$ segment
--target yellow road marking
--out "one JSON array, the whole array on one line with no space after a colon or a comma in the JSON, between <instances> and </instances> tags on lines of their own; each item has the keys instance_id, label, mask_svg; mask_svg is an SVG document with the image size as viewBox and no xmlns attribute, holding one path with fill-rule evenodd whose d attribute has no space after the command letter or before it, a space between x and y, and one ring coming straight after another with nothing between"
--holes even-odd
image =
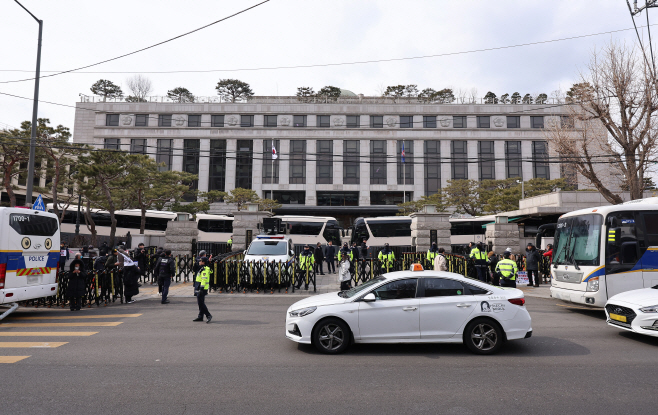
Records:
<instances>
[{"instance_id":1,"label":"yellow road marking","mask_svg":"<svg viewBox=\"0 0 658 415\"><path fill-rule=\"evenodd\" d=\"M31 356L0 356L0 364L5 363L15 363L19 361L27 358Z\"/></svg>"},{"instance_id":2,"label":"yellow road marking","mask_svg":"<svg viewBox=\"0 0 658 415\"><path fill-rule=\"evenodd\" d=\"M90 319L113 318L119 318L138 317L143 314L115 314L113 315L98 315L76 316L45 316L41 317L35 316L29 316L17 317L6 319L9 320L58 320L81 319Z\"/></svg>"},{"instance_id":3,"label":"yellow road marking","mask_svg":"<svg viewBox=\"0 0 658 415\"><path fill-rule=\"evenodd\" d=\"M0 348L55 348L59 347L68 343L69 342L0 342Z\"/></svg>"},{"instance_id":4,"label":"yellow road marking","mask_svg":"<svg viewBox=\"0 0 658 415\"><path fill-rule=\"evenodd\" d=\"M74 322L70 323L6 323L0 324L0 328L5 327L114 327L123 323L121 322L99 322L85 323Z\"/></svg>"},{"instance_id":5,"label":"yellow road marking","mask_svg":"<svg viewBox=\"0 0 658 415\"><path fill-rule=\"evenodd\" d=\"M78 337L91 336L99 332L0 332L0 337L27 337L50 336L76 336Z\"/></svg>"},{"instance_id":6,"label":"yellow road marking","mask_svg":"<svg viewBox=\"0 0 658 415\"><path fill-rule=\"evenodd\" d=\"M559 304L555 304L558 306L568 308L578 309L592 311L597 311L597 309L584 307L579 307L567 305Z\"/></svg>"}]
</instances>

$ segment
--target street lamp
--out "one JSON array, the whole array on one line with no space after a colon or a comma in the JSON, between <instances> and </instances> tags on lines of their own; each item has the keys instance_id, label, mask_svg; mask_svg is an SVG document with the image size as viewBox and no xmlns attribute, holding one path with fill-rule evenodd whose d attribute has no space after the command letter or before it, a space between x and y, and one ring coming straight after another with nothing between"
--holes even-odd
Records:
<instances>
[{"instance_id":1,"label":"street lamp","mask_svg":"<svg viewBox=\"0 0 658 415\"><path fill-rule=\"evenodd\" d=\"M525 198L524 185L524 181L522 180L516 180L516 184L517 183L521 184L522 188L522 192L521 199L523 199Z\"/></svg>"},{"instance_id":2,"label":"street lamp","mask_svg":"<svg viewBox=\"0 0 658 415\"><path fill-rule=\"evenodd\" d=\"M39 94L40 65L42 38L42 33L43 21L39 19L35 16L17 0L13 0L37 21L39 25L38 42L35 83L33 105L32 123L31 128L30 148L28 166L28 172L26 192L25 205L31 208L32 202L32 193L34 173L36 139L37 129L38 100Z\"/></svg>"}]
</instances>

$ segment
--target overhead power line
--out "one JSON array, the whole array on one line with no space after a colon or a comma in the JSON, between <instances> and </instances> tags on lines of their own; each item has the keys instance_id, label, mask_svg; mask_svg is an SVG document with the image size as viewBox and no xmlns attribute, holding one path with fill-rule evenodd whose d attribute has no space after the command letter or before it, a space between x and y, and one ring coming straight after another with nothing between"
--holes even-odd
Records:
<instances>
[{"instance_id":1,"label":"overhead power line","mask_svg":"<svg viewBox=\"0 0 658 415\"><path fill-rule=\"evenodd\" d=\"M43 78L51 77L84 69L110 62L145 51L170 42L183 37L199 31L239 15L244 13L270 1L271 0L266 0L228 16L190 31L166 40L157 43L119 56L73 69L58 72L40 77ZM34 80L36 78L27 78L23 79L10 81L2 81L1 83L14 83Z\"/></svg>"}]
</instances>

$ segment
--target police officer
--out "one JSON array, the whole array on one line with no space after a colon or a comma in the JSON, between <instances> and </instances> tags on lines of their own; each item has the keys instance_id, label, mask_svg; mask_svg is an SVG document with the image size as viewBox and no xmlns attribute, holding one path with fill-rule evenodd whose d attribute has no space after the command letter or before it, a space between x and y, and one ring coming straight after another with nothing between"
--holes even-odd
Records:
<instances>
[{"instance_id":1,"label":"police officer","mask_svg":"<svg viewBox=\"0 0 658 415\"><path fill-rule=\"evenodd\" d=\"M435 259L439 252L436 242L433 242L430 248L427 252L427 256L426 257L429 264L428 269L435 263Z\"/></svg>"},{"instance_id":2,"label":"police officer","mask_svg":"<svg viewBox=\"0 0 658 415\"><path fill-rule=\"evenodd\" d=\"M498 273L500 277L500 287L509 287L516 288L516 275L518 271L518 268L515 262L510 259L511 253L506 250L503 254L503 259L498 262L495 269L496 273Z\"/></svg>"},{"instance_id":3,"label":"police officer","mask_svg":"<svg viewBox=\"0 0 658 415\"><path fill-rule=\"evenodd\" d=\"M352 255L352 260L356 259L356 260L360 259L360 250L357 246L356 240L355 242L352 242L352 246L350 249L350 251Z\"/></svg>"},{"instance_id":4,"label":"police officer","mask_svg":"<svg viewBox=\"0 0 658 415\"><path fill-rule=\"evenodd\" d=\"M233 243L232 239L232 235L231 235L228 240L227 243L227 248L228 252L232 252L232 243Z\"/></svg>"},{"instance_id":5,"label":"police officer","mask_svg":"<svg viewBox=\"0 0 658 415\"><path fill-rule=\"evenodd\" d=\"M304 245L304 250L300 253L299 257L300 269L304 271L309 271L313 270L313 266L315 262L313 251L310 250L310 245Z\"/></svg>"},{"instance_id":6,"label":"police officer","mask_svg":"<svg viewBox=\"0 0 658 415\"><path fill-rule=\"evenodd\" d=\"M388 271L392 270L394 259L395 261L395 256L388 243L385 243L384 248L379 252L378 259L380 260L381 264L382 271L388 272Z\"/></svg>"},{"instance_id":7,"label":"police officer","mask_svg":"<svg viewBox=\"0 0 658 415\"><path fill-rule=\"evenodd\" d=\"M472 248L469 257L474 260L478 278L481 281L486 282L487 278L487 258L486 253L483 249L482 243L478 242L476 246Z\"/></svg>"},{"instance_id":8,"label":"police officer","mask_svg":"<svg viewBox=\"0 0 658 415\"><path fill-rule=\"evenodd\" d=\"M195 295L197 296L197 300L199 311L198 317L192 321L197 322L203 321L203 316L206 315L207 323L211 322L212 317L205 303L205 297L207 294L209 289L210 273L210 268L208 265L208 258L202 257L199 261L201 269L197 275L195 281Z\"/></svg>"},{"instance_id":9,"label":"police officer","mask_svg":"<svg viewBox=\"0 0 658 415\"><path fill-rule=\"evenodd\" d=\"M348 246L348 242L345 242L340 250L339 249L338 256L338 261L341 261L343 257L348 257L350 261L351 262L353 258L353 255L351 251Z\"/></svg>"},{"instance_id":10,"label":"police officer","mask_svg":"<svg viewBox=\"0 0 658 415\"><path fill-rule=\"evenodd\" d=\"M168 249L164 251L165 256L158 259L154 271L158 276L158 282L162 287L162 297L161 304L169 304L167 297L171 281L171 277L175 274L175 262L173 258L171 258L171 250Z\"/></svg>"}]
</instances>

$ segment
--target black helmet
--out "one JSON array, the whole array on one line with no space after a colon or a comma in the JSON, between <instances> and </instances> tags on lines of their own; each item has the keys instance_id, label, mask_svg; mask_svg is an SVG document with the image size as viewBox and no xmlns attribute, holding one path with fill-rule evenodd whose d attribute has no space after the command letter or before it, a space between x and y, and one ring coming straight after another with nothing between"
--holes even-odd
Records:
<instances>
[{"instance_id":1,"label":"black helmet","mask_svg":"<svg viewBox=\"0 0 658 415\"><path fill-rule=\"evenodd\" d=\"M389 243L385 243L384 247L385 245L385 247L389 247Z\"/></svg>"},{"instance_id":2,"label":"black helmet","mask_svg":"<svg viewBox=\"0 0 658 415\"><path fill-rule=\"evenodd\" d=\"M207 264L208 262L208 258L204 256L205 257L201 257L199 261L199 262L203 262Z\"/></svg>"},{"instance_id":3,"label":"black helmet","mask_svg":"<svg viewBox=\"0 0 658 415\"><path fill-rule=\"evenodd\" d=\"M507 259L508 258L510 258L511 252L509 251L504 251L503 256L503 257Z\"/></svg>"}]
</instances>

